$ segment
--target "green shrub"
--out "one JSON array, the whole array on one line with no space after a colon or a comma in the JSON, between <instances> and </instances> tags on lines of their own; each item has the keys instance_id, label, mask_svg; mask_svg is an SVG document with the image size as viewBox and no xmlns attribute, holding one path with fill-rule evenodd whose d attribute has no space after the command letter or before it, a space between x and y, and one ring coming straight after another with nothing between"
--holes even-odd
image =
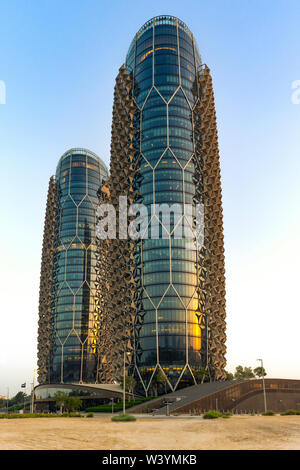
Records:
<instances>
[{"instance_id":1,"label":"green shrub","mask_svg":"<svg viewBox=\"0 0 300 470\"><path fill-rule=\"evenodd\" d=\"M94 414L90 412L91 413L88 413L86 417L88 418L92 418L94 415Z\"/></svg>"},{"instance_id":2,"label":"green shrub","mask_svg":"<svg viewBox=\"0 0 300 470\"><path fill-rule=\"evenodd\" d=\"M78 413L66 413L55 415L57 414L37 413L33 413L15 414L11 413L13 414L0 414L0 418L11 419L16 419L37 418L51 418L70 417L81 417L83 416Z\"/></svg>"},{"instance_id":3,"label":"green shrub","mask_svg":"<svg viewBox=\"0 0 300 470\"><path fill-rule=\"evenodd\" d=\"M110 419L113 421L119 422L120 421L136 421L136 418L134 416L126 414L122 414L114 416Z\"/></svg>"},{"instance_id":4,"label":"green shrub","mask_svg":"<svg viewBox=\"0 0 300 470\"><path fill-rule=\"evenodd\" d=\"M281 413L282 416L289 415L300 415L300 410L295 410L291 409L286 411Z\"/></svg>"},{"instance_id":5,"label":"green shrub","mask_svg":"<svg viewBox=\"0 0 300 470\"><path fill-rule=\"evenodd\" d=\"M217 411L211 410L203 414L203 419L214 419L218 418L222 416L222 413L221 413Z\"/></svg>"},{"instance_id":6,"label":"green shrub","mask_svg":"<svg viewBox=\"0 0 300 470\"><path fill-rule=\"evenodd\" d=\"M274 416L275 414L276 413L272 410L265 410L267 411L261 414L264 416Z\"/></svg>"},{"instance_id":7,"label":"green shrub","mask_svg":"<svg viewBox=\"0 0 300 470\"><path fill-rule=\"evenodd\" d=\"M89 407L84 410L87 412L98 412L111 413L112 411L112 405L110 404L103 404L101 405L96 406L92 407ZM148 401L153 399L156 397L146 397L142 398L138 398L134 400L126 401L125 404L125 408L130 408ZM115 412L122 411L123 409L123 403L121 400L120 402L114 403L113 410Z\"/></svg>"},{"instance_id":8,"label":"green shrub","mask_svg":"<svg viewBox=\"0 0 300 470\"><path fill-rule=\"evenodd\" d=\"M10 411L12 412L14 411L18 411L22 409L23 409L24 406L22 405L15 405L17 406L10 407Z\"/></svg>"},{"instance_id":9,"label":"green shrub","mask_svg":"<svg viewBox=\"0 0 300 470\"><path fill-rule=\"evenodd\" d=\"M92 407L89 407L85 409L85 412L98 412L111 413L112 411L112 406L108 404L104 404L106 405L100 405ZM122 405L120 408L119 404L115 404L113 408L114 411L119 411L122 409Z\"/></svg>"},{"instance_id":10,"label":"green shrub","mask_svg":"<svg viewBox=\"0 0 300 470\"><path fill-rule=\"evenodd\" d=\"M228 411L226 411L226 412L222 414L222 418L230 418L232 415L232 413Z\"/></svg>"},{"instance_id":11,"label":"green shrub","mask_svg":"<svg viewBox=\"0 0 300 470\"><path fill-rule=\"evenodd\" d=\"M1 418L10 419L16 419L33 418L43 416L42 414L34 413L18 414L14 413L11 413L7 414L1 415Z\"/></svg>"},{"instance_id":12,"label":"green shrub","mask_svg":"<svg viewBox=\"0 0 300 470\"><path fill-rule=\"evenodd\" d=\"M82 415L80 413L76 412L65 412L60 415L57 416L66 417L82 417Z\"/></svg>"}]
</instances>

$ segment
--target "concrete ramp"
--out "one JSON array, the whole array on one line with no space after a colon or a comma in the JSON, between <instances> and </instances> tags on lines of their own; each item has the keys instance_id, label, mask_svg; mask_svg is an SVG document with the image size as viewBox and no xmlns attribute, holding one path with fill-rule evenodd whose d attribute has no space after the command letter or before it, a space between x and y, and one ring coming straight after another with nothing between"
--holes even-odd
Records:
<instances>
[{"instance_id":1,"label":"concrete ramp","mask_svg":"<svg viewBox=\"0 0 300 470\"><path fill-rule=\"evenodd\" d=\"M131 413L152 413L156 415L167 415L167 407L170 414L176 413L176 409L178 409L211 394L231 386L240 382L235 380L236 381L225 381L205 383L184 388L168 394L163 395L148 402L130 408ZM170 403L167 405L164 403L166 402Z\"/></svg>"}]
</instances>

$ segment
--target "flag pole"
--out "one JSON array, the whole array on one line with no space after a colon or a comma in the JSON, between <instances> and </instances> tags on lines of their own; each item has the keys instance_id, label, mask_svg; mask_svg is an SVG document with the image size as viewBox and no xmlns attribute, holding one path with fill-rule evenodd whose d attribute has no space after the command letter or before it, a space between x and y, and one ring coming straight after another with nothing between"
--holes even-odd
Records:
<instances>
[{"instance_id":1,"label":"flag pole","mask_svg":"<svg viewBox=\"0 0 300 470\"><path fill-rule=\"evenodd\" d=\"M34 391L35 375L35 368L33 371L33 377L32 390L32 394L31 409L31 413L35 412L34 411Z\"/></svg>"}]
</instances>

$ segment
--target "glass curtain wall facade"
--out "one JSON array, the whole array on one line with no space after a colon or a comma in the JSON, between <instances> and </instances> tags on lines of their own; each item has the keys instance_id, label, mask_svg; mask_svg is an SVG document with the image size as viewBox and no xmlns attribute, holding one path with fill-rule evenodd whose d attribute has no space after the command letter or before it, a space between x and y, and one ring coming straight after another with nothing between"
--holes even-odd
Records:
<instances>
[{"instance_id":1,"label":"glass curtain wall facade","mask_svg":"<svg viewBox=\"0 0 300 470\"><path fill-rule=\"evenodd\" d=\"M157 381L157 373L163 374L165 386L171 389L198 382L202 370L206 369L213 380L224 378L225 330L225 304L223 244L220 177L213 97L209 69L203 66L193 35L184 23L174 17L164 16L149 20L137 33L128 51L125 66L121 67L116 83L113 116L111 162L111 179L102 192L117 204L116 195L130 194L133 202L145 204L150 215L153 204L152 222L159 230L159 239L151 239L151 227L147 238L127 245L128 264L133 264L128 276L128 288L132 293L129 306L121 305L118 318L127 315L132 318L133 339L129 337L133 353L128 365L147 392ZM189 249L188 240L175 238L174 231L177 218L171 215L169 228L165 226L160 209L160 204L178 205L181 216L180 223L189 226L188 206L192 207L194 217L196 204L204 204L206 237L204 246L196 250ZM118 282L115 274L110 280L110 296ZM122 176L129 173L133 176L127 180ZM114 321L109 311L105 317ZM123 141L119 128L125 133Z\"/></svg>"},{"instance_id":2,"label":"glass curtain wall facade","mask_svg":"<svg viewBox=\"0 0 300 470\"><path fill-rule=\"evenodd\" d=\"M39 329L39 383L53 383L96 382L97 356L96 341L99 330L99 322L95 312L94 302L95 296L95 213L97 201L97 192L107 177L107 170L104 164L96 154L84 149L72 149L64 154L59 161L56 172L55 181L55 218L51 218L55 229L52 238L53 251L52 255L53 265L49 277L51 288L51 299L47 326L48 337L42 336L42 328ZM43 350L48 343L46 358ZM49 218L44 224L52 224ZM43 315L40 310L40 322ZM39 296L43 296L42 288Z\"/></svg>"},{"instance_id":3,"label":"glass curtain wall facade","mask_svg":"<svg viewBox=\"0 0 300 470\"><path fill-rule=\"evenodd\" d=\"M206 365L206 356L200 353L205 351L206 341L206 331L200 329L196 315L198 301L196 289L197 283L196 261L197 253L187 248L188 240L174 238L174 226L171 222L170 228L165 227L158 209L161 204L177 204L182 207L178 215L186 213L185 204L194 204L196 192L193 123L193 108L198 96L197 89L196 70L201 66L201 60L191 33L183 23L171 18L156 18L145 25L138 33L130 47L126 60L126 69L133 73L134 85L134 97L140 109L140 174L142 178L140 188L143 204L149 207L153 203L156 221L160 224L161 240L143 240L141 247L143 298L143 325L137 337L138 357L138 368L144 382L148 382L159 364L174 388L179 379L191 383L193 369L204 369Z\"/></svg>"}]
</instances>

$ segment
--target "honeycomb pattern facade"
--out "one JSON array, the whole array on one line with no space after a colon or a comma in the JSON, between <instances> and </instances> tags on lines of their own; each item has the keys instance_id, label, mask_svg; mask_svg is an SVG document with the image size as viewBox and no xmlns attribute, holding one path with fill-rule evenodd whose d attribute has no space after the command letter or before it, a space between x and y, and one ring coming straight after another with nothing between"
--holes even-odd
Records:
<instances>
[{"instance_id":1,"label":"honeycomb pattern facade","mask_svg":"<svg viewBox=\"0 0 300 470\"><path fill-rule=\"evenodd\" d=\"M54 231L52 260L50 286L51 284L51 310L49 314L50 322L48 338L49 347L47 351L48 365L48 380L52 383L74 383L95 382L98 356L96 345L99 332L99 320L95 312L96 273L95 268L95 212L98 199L97 192L107 177L107 168L95 154L84 149L72 149L63 155L58 164L55 179L56 203L56 214L55 221L51 220L51 226ZM40 374L39 383L45 383L45 376ZM44 339L40 335L39 344L43 345ZM41 266L43 271L45 264L44 259Z\"/></svg>"},{"instance_id":2,"label":"honeycomb pattern facade","mask_svg":"<svg viewBox=\"0 0 300 470\"><path fill-rule=\"evenodd\" d=\"M51 329L51 314L52 292L53 259L54 253L55 229L55 224L57 209L57 194L55 181L53 175L49 182L44 229L40 281L39 304L38 339L38 369L39 373L38 377L39 383L45 383L50 382L50 354L52 330Z\"/></svg>"},{"instance_id":3,"label":"honeycomb pattern facade","mask_svg":"<svg viewBox=\"0 0 300 470\"><path fill-rule=\"evenodd\" d=\"M108 203L114 205L116 216L116 239L97 240L97 286L96 313L100 319L99 352L100 357L98 371L99 381L107 383L122 379L124 359L127 367L134 362L134 325L140 303L139 297L141 281L137 268L139 256L139 245L130 239L122 239L119 229L122 213L119 209L119 196L127 196L129 205L139 200L137 167L139 158L138 145L138 134L135 127L137 107L133 101L131 91L133 86L124 66L120 69L116 82L114 97L111 150L110 177L102 188L99 194L99 204Z\"/></svg>"},{"instance_id":4,"label":"honeycomb pattern facade","mask_svg":"<svg viewBox=\"0 0 300 470\"><path fill-rule=\"evenodd\" d=\"M102 284L106 297L102 313L103 330L107 324L108 342L100 347L100 356L105 357L105 364L102 368L104 378L113 380L114 374L122 368L124 351L128 352L129 369L137 377L147 393L155 385L157 374L163 374L166 387L173 390L180 386L198 382L202 368L207 370L212 380L224 379L225 353L225 285L221 190L216 121L211 79L208 67L203 66L192 34L178 18L164 16L155 18L146 23L136 35L128 51L125 66L121 67L115 84L111 153L111 178L103 190L99 201L108 200L117 205L119 196L127 195L130 203L143 203L151 214L151 225L156 227L160 235L159 239L145 238L139 241L125 240L100 242L99 250L106 250L106 258L113 261L110 274ZM180 224L195 229L195 204L202 204L204 208L204 246L191 250L186 239L175 239L174 230ZM180 207L180 218L170 218L171 225L166 227L158 207L164 203ZM189 206L193 208L193 219L187 218ZM102 263L98 263L100 273Z\"/></svg>"},{"instance_id":5,"label":"honeycomb pattern facade","mask_svg":"<svg viewBox=\"0 0 300 470\"><path fill-rule=\"evenodd\" d=\"M204 224L205 228L204 235L204 255L202 259L202 267L204 272L202 289L205 294L205 301L204 306L208 321L208 349L209 353L207 359L208 368L212 371L213 379L218 380L225 379L225 370L226 336L225 331L226 327L225 274L223 227L221 181L215 108L212 81L209 68L205 66L199 74L199 81L201 93L200 98L195 109L197 135L201 144L197 153L201 156L203 164L202 170L203 184Z\"/></svg>"}]
</instances>

